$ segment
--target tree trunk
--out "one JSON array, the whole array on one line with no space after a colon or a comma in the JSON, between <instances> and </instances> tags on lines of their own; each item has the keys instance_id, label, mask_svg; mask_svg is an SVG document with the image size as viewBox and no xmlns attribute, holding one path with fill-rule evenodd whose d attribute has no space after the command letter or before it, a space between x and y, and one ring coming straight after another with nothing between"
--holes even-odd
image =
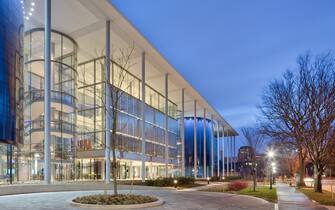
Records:
<instances>
[{"instance_id":1,"label":"tree trunk","mask_svg":"<svg viewBox=\"0 0 335 210\"><path fill-rule=\"evenodd\" d=\"M296 187L301 187L305 186L304 177L305 179L305 158L302 151L300 149L299 154L299 172L300 176L298 181L297 184L298 186Z\"/></svg>"},{"instance_id":2,"label":"tree trunk","mask_svg":"<svg viewBox=\"0 0 335 210\"><path fill-rule=\"evenodd\" d=\"M319 168L315 163L314 166L314 191L317 192L322 193L322 175L323 171L319 169Z\"/></svg>"},{"instance_id":3,"label":"tree trunk","mask_svg":"<svg viewBox=\"0 0 335 210\"><path fill-rule=\"evenodd\" d=\"M254 172L253 177L253 190L255 193L256 189L256 183L257 185L256 179L256 175Z\"/></svg>"},{"instance_id":4,"label":"tree trunk","mask_svg":"<svg viewBox=\"0 0 335 210\"><path fill-rule=\"evenodd\" d=\"M253 191L255 192L256 191L257 179L257 168L255 167L257 167L255 163L253 165Z\"/></svg>"},{"instance_id":5,"label":"tree trunk","mask_svg":"<svg viewBox=\"0 0 335 210\"><path fill-rule=\"evenodd\" d=\"M112 167L113 185L114 195L118 195L117 188L117 172L116 174L117 168L116 151L116 131L117 115L114 111L113 114L113 121L112 138Z\"/></svg>"}]
</instances>

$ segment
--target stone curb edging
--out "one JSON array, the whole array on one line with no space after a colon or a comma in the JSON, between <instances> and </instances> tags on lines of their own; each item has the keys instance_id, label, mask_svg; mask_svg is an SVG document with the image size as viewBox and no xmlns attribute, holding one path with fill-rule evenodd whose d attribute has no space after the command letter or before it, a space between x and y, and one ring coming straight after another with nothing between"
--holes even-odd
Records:
<instances>
[{"instance_id":1,"label":"stone curb edging","mask_svg":"<svg viewBox=\"0 0 335 210\"><path fill-rule=\"evenodd\" d=\"M89 204L85 204L73 202L72 200L70 201L71 205L78 207L92 209L106 209L110 210L123 209L134 209L143 208L154 207L162 205L166 202L161 199L162 198L158 198L158 200L153 202L146 203L140 204L120 205L107 205Z\"/></svg>"}]
</instances>

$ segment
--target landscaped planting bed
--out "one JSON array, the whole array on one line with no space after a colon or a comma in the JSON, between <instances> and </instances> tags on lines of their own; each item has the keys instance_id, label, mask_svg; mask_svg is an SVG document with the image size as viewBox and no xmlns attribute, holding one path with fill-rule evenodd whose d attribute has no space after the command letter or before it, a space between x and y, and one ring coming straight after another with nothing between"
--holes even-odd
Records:
<instances>
[{"instance_id":1,"label":"landscaped planting bed","mask_svg":"<svg viewBox=\"0 0 335 210\"><path fill-rule=\"evenodd\" d=\"M91 195L78 197L72 200L74 203L100 205L125 205L142 204L147 203L154 202L158 200L157 198L151 196L137 195L129 195L125 194L113 195L98 194L96 195Z\"/></svg>"}]
</instances>

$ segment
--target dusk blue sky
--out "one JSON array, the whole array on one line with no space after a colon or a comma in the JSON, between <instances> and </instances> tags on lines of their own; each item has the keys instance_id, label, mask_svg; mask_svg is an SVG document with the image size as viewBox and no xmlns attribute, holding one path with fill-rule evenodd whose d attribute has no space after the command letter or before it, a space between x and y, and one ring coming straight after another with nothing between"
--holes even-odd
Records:
<instances>
[{"instance_id":1,"label":"dusk blue sky","mask_svg":"<svg viewBox=\"0 0 335 210\"><path fill-rule=\"evenodd\" d=\"M283 0L279 1L261 0L248 1L244 0L233 0L229 1L219 0L112 0L112 2L120 11L159 51L228 121L232 126L238 129L244 126L252 126L257 120L258 111L256 107L260 102L262 91L271 80L279 78L286 69L294 69L297 56L309 50L315 54L335 49L335 0Z\"/></svg>"}]
</instances>

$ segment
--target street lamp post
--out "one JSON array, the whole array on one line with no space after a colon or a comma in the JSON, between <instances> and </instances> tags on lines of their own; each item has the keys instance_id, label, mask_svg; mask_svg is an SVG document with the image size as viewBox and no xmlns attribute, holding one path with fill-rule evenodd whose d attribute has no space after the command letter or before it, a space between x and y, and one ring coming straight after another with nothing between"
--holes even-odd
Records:
<instances>
[{"instance_id":1,"label":"street lamp post","mask_svg":"<svg viewBox=\"0 0 335 210\"><path fill-rule=\"evenodd\" d=\"M273 177L273 167L275 167L275 163L273 162L272 161L274 156L274 152L271 150L269 150L267 156L269 157L269 161L271 161L270 174L269 180L270 182L270 189L272 189Z\"/></svg>"}]
</instances>

